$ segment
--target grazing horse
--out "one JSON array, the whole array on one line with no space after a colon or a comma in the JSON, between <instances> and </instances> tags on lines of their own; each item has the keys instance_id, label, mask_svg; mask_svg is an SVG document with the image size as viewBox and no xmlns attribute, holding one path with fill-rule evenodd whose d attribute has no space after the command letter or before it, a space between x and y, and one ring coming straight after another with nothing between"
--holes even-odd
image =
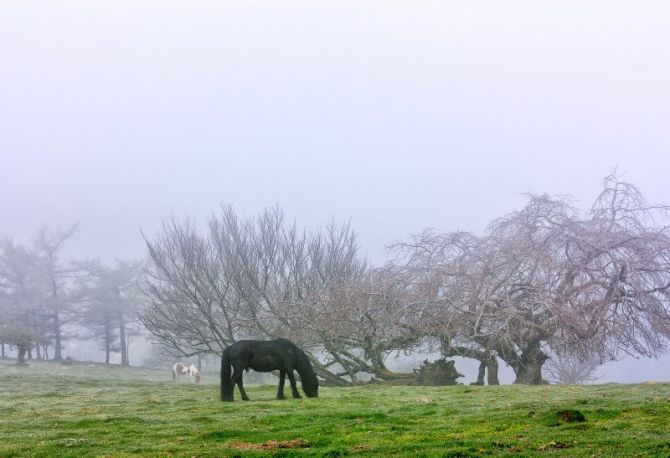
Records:
<instances>
[{"instance_id":1,"label":"grazing horse","mask_svg":"<svg viewBox=\"0 0 670 458\"><path fill-rule=\"evenodd\" d=\"M272 341L241 340L227 347L223 352L221 362L221 401L234 401L234 387L237 383L243 401L249 400L243 386L243 371L251 369L261 372L279 371L279 382L277 399L285 399L283 390L286 376L290 380L293 398L300 398L293 372L295 369L300 376L303 390L308 397L313 398L318 397L318 380L312 366L305 352L289 340L280 338ZM231 365L233 370L231 376Z\"/></svg>"},{"instance_id":2,"label":"grazing horse","mask_svg":"<svg viewBox=\"0 0 670 458\"><path fill-rule=\"evenodd\" d=\"M200 383L200 373L198 369L193 364L189 363L175 363L172 369L172 373L173 381L177 382L180 375L187 375L196 383Z\"/></svg>"}]
</instances>

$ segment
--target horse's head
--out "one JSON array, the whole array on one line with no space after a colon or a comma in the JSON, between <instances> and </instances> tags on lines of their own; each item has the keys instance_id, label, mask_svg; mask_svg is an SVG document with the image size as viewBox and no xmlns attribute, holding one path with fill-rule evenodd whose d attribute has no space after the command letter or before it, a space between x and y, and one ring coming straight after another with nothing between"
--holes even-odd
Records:
<instances>
[{"instance_id":1,"label":"horse's head","mask_svg":"<svg viewBox=\"0 0 670 458\"><path fill-rule=\"evenodd\" d=\"M302 386L303 390L307 396L307 397L312 398L318 398L318 390L319 386L318 381L316 374L314 374L310 377L305 377L302 381Z\"/></svg>"}]
</instances>

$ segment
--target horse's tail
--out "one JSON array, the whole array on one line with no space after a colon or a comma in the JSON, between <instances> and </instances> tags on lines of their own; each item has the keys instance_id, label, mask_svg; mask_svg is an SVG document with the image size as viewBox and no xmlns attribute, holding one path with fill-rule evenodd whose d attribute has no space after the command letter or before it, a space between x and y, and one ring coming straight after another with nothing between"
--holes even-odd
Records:
<instances>
[{"instance_id":1,"label":"horse's tail","mask_svg":"<svg viewBox=\"0 0 670 458\"><path fill-rule=\"evenodd\" d=\"M234 385L232 382L231 363L230 352L228 347L222 352L221 363L221 370L220 375L221 381L221 385L220 389L221 393L221 401L233 401L233 395Z\"/></svg>"},{"instance_id":2,"label":"horse's tail","mask_svg":"<svg viewBox=\"0 0 670 458\"><path fill-rule=\"evenodd\" d=\"M306 353L303 350L296 346L298 363L296 369L300 376L303 390L308 397L314 398L318 397L318 380L310 360Z\"/></svg>"}]
</instances>

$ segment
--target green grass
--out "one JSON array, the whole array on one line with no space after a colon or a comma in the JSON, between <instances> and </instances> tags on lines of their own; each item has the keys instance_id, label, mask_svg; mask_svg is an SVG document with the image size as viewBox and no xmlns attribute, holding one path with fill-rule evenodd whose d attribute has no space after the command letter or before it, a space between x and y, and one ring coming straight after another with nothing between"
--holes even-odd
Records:
<instances>
[{"instance_id":1,"label":"green grass","mask_svg":"<svg viewBox=\"0 0 670 458\"><path fill-rule=\"evenodd\" d=\"M250 402L241 402L225 403L219 402L215 374L206 374L204 385L172 384L169 372L81 365L65 366L47 363L21 368L2 363L0 367L0 456L299 456L304 455L327 456L361 455L374 456L568 456L670 456L670 384L523 387L519 386L483 387L464 386L438 387L369 386L356 388L322 388L318 399L274 401L275 386L249 387ZM560 415L559 411L579 411L586 421L564 421L575 415ZM266 450L250 449L265 443Z\"/></svg>"}]
</instances>

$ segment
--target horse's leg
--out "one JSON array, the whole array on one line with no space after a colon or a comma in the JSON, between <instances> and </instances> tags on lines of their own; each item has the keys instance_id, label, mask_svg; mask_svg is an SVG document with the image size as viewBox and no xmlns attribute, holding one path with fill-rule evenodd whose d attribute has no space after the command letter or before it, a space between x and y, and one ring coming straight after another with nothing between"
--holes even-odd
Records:
<instances>
[{"instance_id":1,"label":"horse's leg","mask_svg":"<svg viewBox=\"0 0 670 458\"><path fill-rule=\"evenodd\" d=\"M244 389L243 384L243 369L240 367L235 367L234 372L232 378L232 385L237 384L243 401L250 401Z\"/></svg>"},{"instance_id":2,"label":"horse's leg","mask_svg":"<svg viewBox=\"0 0 670 458\"><path fill-rule=\"evenodd\" d=\"M246 393L243 386L243 378L241 373L238 382L238 387L240 391L241 395L243 401L249 401L249 398Z\"/></svg>"},{"instance_id":3,"label":"horse's leg","mask_svg":"<svg viewBox=\"0 0 670 458\"><path fill-rule=\"evenodd\" d=\"M284 390L283 392L284 388L286 374L284 371L280 371L279 382L278 388L277 399L281 400L285 399Z\"/></svg>"},{"instance_id":4,"label":"horse's leg","mask_svg":"<svg viewBox=\"0 0 670 458\"><path fill-rule=\"evenodd\" d=\"M287 371L287 374L291 385L293 398L301 398L301 396L297 389L296 381L294 375L292 368L291 370Z\"/></svg>"}]
</instances>

